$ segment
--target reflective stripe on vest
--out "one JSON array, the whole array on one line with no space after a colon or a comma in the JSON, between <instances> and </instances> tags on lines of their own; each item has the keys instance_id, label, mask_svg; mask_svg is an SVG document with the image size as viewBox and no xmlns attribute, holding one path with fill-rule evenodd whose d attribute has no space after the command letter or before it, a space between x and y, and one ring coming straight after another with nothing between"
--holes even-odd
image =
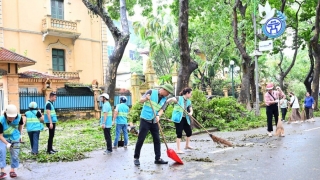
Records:
<instances>
[{"instance_id":1,"label":"reflective stripe on vest","mask_svg":"<svg viewBox=\"0 0 320 180\"><path fill-rule=\"evenodd\" d=\"M0 117L0 123L2 124L3 128L3 135L5 139L9 140L16 141L20 139L20 133L18 129L19 123L21 119L21 115L19 113L17 117L9 124L7 123L7 119L3 116Z\"/></svg>"},{"instance_id":2,"label":"reflective stripe on vest","mask_svg":"<svg viewBox=\"0 0 320 180\"><path fill-rule=\"evenodd\" d=\"M53 104L49 101L47 101L45 107L46 107L48 103L49 103L51 107L50 114L52 122L52 123L56 123L58 120L57 121L57 117ZM47 111L45 108L44 113L44 121L45 123L49 123L48 114L47 116Z\"/></svg>"},{"instance_id":3,"label":"reflective stripe on vest","mask_svg":"<svg viewBox=\"0 0 320 180\"><path fill-rule=\"evenodd\" d=\"M184 107L184 100L183 96L179 96L178 104L175 104L174 107L172 114L172 118L171 118L173 122L178 123L180 123L183 116L184 110L187 107L191 105L191 101L188 99L187 98L186 107ZM186 118L189 125L190 125L190 118L186 113ZM180 108L183 107L184 109Z\"/></svg>"},{"instance_id":4,"label":"reflective stripe on vest","mask_svg":"<svg viewBox=\"0 0 320 180\"><path fill-rule=\"evenodd\" d=\"M152 106L155 112L153 112L149 101L144 102L144 104L141 113L140 117L146 120L150 120L150 121L154 119L155 117L154 113L157 114L158 112L165 103L166 101L166 97L164 97L159 101L161 102L157 103L158 101L158 90L152 90L151 97L150 95L150 100L152 104Z\"/></svg>"},{"instance_id":5,"label":"reflective stripe on vest","mask_svg":"<svg viewBox=\"0 0 320 180\"><path fill-rule=\"evenodd\" d=\"M104 106L106 105L109 109L108 113L107 111L107 116L105 124L106 129L107 128L111 128L112 126L112 111L110 103L107 101L102 105ZM104 118L103 120L104 116L104 112L102 110L101 113L100 124L102 125Z\"/></svg>"},{"instance_id":6,"label":"reflective stripe on vest","mask_svg":"<svg viewBox=\"0 0 320 180\"><path fill-rule=\"evenodd\" d=\"M37 117L36 115L37 111L38 110L31 110L33 111L28 111L25 113L27 120L26 124L27 130L28 132L35 131L43 130L43 125Z\"/></svg>"},{"instance_id":7,"label":"reflective stripe on vest","mask_svg":"<svg viewBox=\"0 0 320 180\"><path fill-rule=\"evenodd\" d=\"M118 104L116 108L118 112L118 114L116 118L116 124L127 124L127 117L129 112L129 108L125 103L122 103Z\"/></svg>"}]
</instances>

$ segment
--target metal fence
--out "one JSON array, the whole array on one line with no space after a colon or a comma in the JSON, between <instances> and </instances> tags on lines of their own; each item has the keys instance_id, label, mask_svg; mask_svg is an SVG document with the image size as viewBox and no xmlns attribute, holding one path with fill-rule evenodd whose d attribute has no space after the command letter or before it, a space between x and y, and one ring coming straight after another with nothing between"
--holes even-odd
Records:
<instances>
[{"instance_id":1,"label":"metal fence","mask_svg":"<svg viewBox=\"0 0 320 180\"><path fill-rule=\"evenodd\" d=\"M88 94L88 93L84 94L64 92L57 92L57 99L54 103L55 110L58 112L65 111L74 111L93 110L94 108L94 97L93 93ZM45 99L44 94L40 93L32 92L21 92L19 93L20 99L20 111L23 113L29 109L28 106L31 101L37 102L38 106L38 108L43 110L45 107Z\"/></svg>"},{"instance_id":2,"label":"metal fence","mask_svg":"<svg viewBox=\"0 0 320 180\"><path fill-rule=\"evenodd\" d=\"M40 109L44 109L45 105L45 98L43 94L44 93L32 92L20 92L19 94L20 112L23 113L27 111L28 111L29 107L29 103L32 102L36 102L38 104L38 108Z\"/></svg>"}]
</instances>

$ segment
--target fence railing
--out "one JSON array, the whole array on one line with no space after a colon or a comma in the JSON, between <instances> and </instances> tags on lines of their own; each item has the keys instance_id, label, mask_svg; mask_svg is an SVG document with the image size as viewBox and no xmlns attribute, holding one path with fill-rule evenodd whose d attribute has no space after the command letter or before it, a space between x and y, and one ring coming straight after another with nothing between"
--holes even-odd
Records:
<instances>
[{"instance_id":1,"label":"fence railing","mask_svg":"<svg viewBox=\"0 0 320 180\"><path fill-rule=\"evenodd\" d=\"M45 105L45 98L43 94L44 93L32 92L20 92L19 94L20 112L23 113L27 111L28 111L29 107L29 103L32 102L36 102L38 104L38 108L40 109L44 109Z\"/></svg>"},{"instance_id":2,"label":"fence railing","mask_svg":"<svg viewBox=\"0 0 320 180\"><path fill-rule=\"evenodd\" d=\"M59 93L58 91L57 95L57 99L55 103L54 104L56 111L70 111L74 110L74 111L93 110L94 108L94 97L93 93L89 94L69 93Z\"/></svg>"},{"instance_id":3,"label":"fence railing","mask_svg":"<svg viewBox=\"0 0 320 180\"><path fill-rule=\"evenodd\" d=\"M58 112L65 111L74 111L93 110L94 108L94 97L93 93L87 94L73 93L63 92L58 92L57 95L57 99L54 103L55 110ZM42 113L45 107L45 99L44 94L35 92L21 92L19 93L20 105L20 109L21 113L22 113L26 112L29 108L29 103L33 101L38 103L38 108L42 110Z\"/></svg>"}]
</instances>

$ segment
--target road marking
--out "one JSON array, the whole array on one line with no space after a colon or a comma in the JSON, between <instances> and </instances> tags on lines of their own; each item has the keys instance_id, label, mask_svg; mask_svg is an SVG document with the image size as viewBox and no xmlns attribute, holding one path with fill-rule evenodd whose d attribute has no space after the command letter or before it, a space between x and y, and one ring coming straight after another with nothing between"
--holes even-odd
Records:
<instances>
[{"instance_id":1,"label":"road marking","mask_svg":"<svg viewBox=\"0 0 320 180\"><path fill-rule=\"evenodd\" d=\"M303 130L306 131L310 131L315 130L320 128L320 127L316 127L318 128L307 129L309 130Z\"/></svg>"},{"instance_id":2,"label":"road marking","mask_svg":"<svg viewBox=\"0 0 320 180\"><path fill-rule=\"evenodd\" d=\"M210 153L216 153L229 150L233 149L233 147L229 147L224 149L214 151L212 152L207 152Z\"/></svg>"}]
</instances>

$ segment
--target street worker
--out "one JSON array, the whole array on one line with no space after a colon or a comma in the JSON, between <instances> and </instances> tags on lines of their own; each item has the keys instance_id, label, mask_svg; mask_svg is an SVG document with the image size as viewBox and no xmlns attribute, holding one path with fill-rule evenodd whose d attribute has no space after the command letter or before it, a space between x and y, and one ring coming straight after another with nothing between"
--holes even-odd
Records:
<instances>
[{"instance_id":1,"label":"street worker","mask_svg":"<svg viewBox=\"0 0 320 180\"><path fill-rule=\"evenodd\" d=\"M268 83L266 87L267 92L266 92L264 96L264 100L266 105L267 125L268 126L267 130L268 132L268 136L272 137L273 126L272 121L273 115L275 119L275 123L277 126L279 113L278 107L278 103L280 98L281 98L285 95L281 89L281 88L277 86L276 88L276 92L274 89L273 91L274 86L273 83ZM285 135L283 134L282 134L283 136Z\"/></svg>"},{"instance_id":2,"label":"street worker","mask_svg":"<svg viewBox=\"0 0 320 180\"><path fill-rule=\"evenodd\" d=\"M28 134L30 140L31 150L31 154L34 155L38 155L38 150L39 142L40 130L41 132L44 128L43 123L42 125L43 119L43 117L40 111L37 110L37 103L35 102L31 102L29 105L29 111L25 112L26 120L26 126Z\"/></svg>"},{"instance_id":3,"label":"street worker","mask_svg":"<svg viewBox=\"0 0 320 180\"><path fill-rule=\"evenodd\" d=\"M117 149L119 139L121 132L122 131L124 138L124 148L127 148L128 142L128 133L127 129L128 125L127 117L129 112L129 107L126 105L127 99L125 96L121 96L120 99L120 104L117 105L114 111L113 124L116 123L116 127L114 145L114 149Z\"/></svg>"},{"instance_id":4,"label":"street worker","mask_svg":"<svg viewBox=\"0 0 320 180\"><path fill-rule=\"evenodd\" d=\"M110 133L112 125L112 110L111 106L109 102L109 95L106 93L104 93L99 96L103 99L102 100L103 103L101 113L100 124L104 132L104 135L106 143L106 147L107 147L106 151L104 151L104 154L111 154L112 152L112 144L111 133Z\"/></svg>"},{"instance_id":5,"label":"street worker","mask_svg":"<svg viewBox=\"0 0 320 180\"><path fill-rule=\"evenodd\" d=\"M182 136L182 133L183 129L186 134L186 142L185 149L193 149L190 145L190 138L192 134L191 123L190 119L193 113L193 109L192 108L190 99L192 95L192 89L188 87L186 88L185 88L180 92L180 96L174 97L171 98L167 100L167 103L173 102L176 103L173 110L171 119L175 124L177 139L176 138L177 148L177 153L180 154L185 153L180 149L180 144ZM185 113L187 110L188 114Z\"/></svg>"},{"instance_id":6,"label":"street worker","mask_svg":"<svg viewBox=\"0 0 320 180\"><path fill-rule=\"evenodd\" d=\"M304 100L304 104L306 116L306 119L309 120L310 118L311 122L312 122L316 121L314 119L313 113L314 105L314 99L311 95L310 97L310 93L308 92L306 92L306 96Z\"/></svg>"},{"instance_id":7,"label":"street worker","mask_svg":"<svg viewBox=\"0 0 320 180\"><path fill-rule=\"evenodd\" d=\"M0 116L0 169L1 167L0 179L6 178L6 174L4 169L6 166L6 149L8 149L10 153L11 161L11 169L9 174L11 178L14 178L18 176L15 172L15 168L19 168L19 163L20 141L20 137L23 125L23 119L20 113L18 115L18 111L16 106L12 104L9 105L8 105L4 113L4 115Z\"/></svg>"},{"instance_id":8,"label":"street worker","mask_svg":"<svg viewBox=\"0 0 320 180\"><path fill-rule=\"evenodd\" d=\"M292 109L290 117L291 117L291 118L290 122L287 123L289 123L293 122L294 123L299 123L301 120L301 116L299 111L300 107L298 97L297 99L297 95L296 97L293 92L289 92L290 100L290 105Z\"/></svg>"},{"instance_id":9,"label":"street worker","mask_svg":"<svg viewBox=\"0 0 320 180\"><path fill-rule=\"evenodd\" d=\"M59 151L53 149L53 140L55 132L56 124L58 121L55 109L53 105L57 98L57 96L56 92L51 92L49 95L49 99L46 103L44 113L44 123L45 121L47 128L48 126L49 134L47 146L47 153L50 154L54 154Z\"/></svg>"},{"instance_id":10,"label":"street worker","mask_svg":"<svg viewBox=\"0 0 320 180\"><path fill-rule=\"evenodd\" d=\"M134 157L134 164L137 166L141 165L139 159L141 150L144 141L149 131L153 137L154 151L155 155L155 159L154 164L166 164L169 162L161 159L161 146L159 132L159 128L157 123L159 122L161 116L165 110L167 97L168 95L173 93L173 86L169 84L163 84L159 90L153 89L147 91L140 99L140 103L144 103L141 113L140 118L140 126L139 133L137 141L135 148Z\"/></svg>"}]
</instances>

